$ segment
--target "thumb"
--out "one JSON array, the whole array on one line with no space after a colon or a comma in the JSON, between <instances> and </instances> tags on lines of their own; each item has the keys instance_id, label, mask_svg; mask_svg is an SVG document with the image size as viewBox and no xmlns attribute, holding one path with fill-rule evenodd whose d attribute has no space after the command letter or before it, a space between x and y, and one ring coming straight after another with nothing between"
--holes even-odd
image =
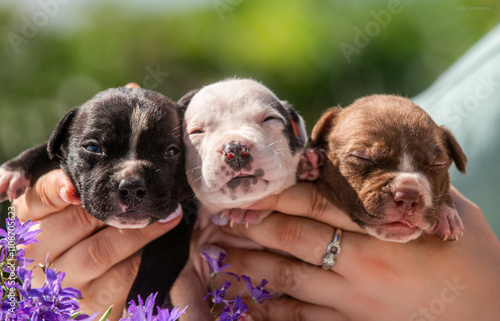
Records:
<instances>
[{"instance_id":1,"label":"thumb","mask_svg":"<svg viewBox=\"0 0 500 321\"><path fill-rule=\"evenodd\" d=\"M36 221L52 213L60 210L70 205L79 205L81 202L77 195L74 187L69 178L64 174L62 170L54 170L42 176L38 179L33 187L28 189L25 194L20 197L13 202L17 214L22 221L31 219Z\"/></svg>"}]
</instances>

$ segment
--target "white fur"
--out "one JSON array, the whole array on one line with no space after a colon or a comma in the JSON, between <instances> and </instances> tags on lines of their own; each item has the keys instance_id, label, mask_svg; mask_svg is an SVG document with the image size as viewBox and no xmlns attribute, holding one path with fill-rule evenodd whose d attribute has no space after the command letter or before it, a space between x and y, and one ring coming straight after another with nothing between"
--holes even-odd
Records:
<instances>
[{"instance_id":1,"label":"white fur","mask_svg":"<svg viewBox=\"0 0 500 321\"><path fill-rule=\"evenodd\" d=\"M137 156L136 151L137 153L137 149L139 142L140 134L148 129L149 125L149 121L152 116L151 114L154 109L150 108L146 109L142 109L137 105L133 110L130 120L130 128L132 129L132 133L130 135L130 150L129 148L130 155L130 159L135 159Z\"/></svg>"},{"instance_id":2,"label":"white fur","mask_svg":"<svg viewBox=\"0 0 500 321\"><path fill-rule=\"evenodd\" d=\"M399 235L395 235L393 234L389 236L386 235L383 230L378 230L381 228L377 227L366 227L365 229L369 235L373 236L381 240L385 241L389 241L399 243L405 243L418 238L423 232L423 231L419 229L415 229L415 231L410 235L404 235L406 236Z\"/></svg>"},{"instance_id":3,"label":"white fur","mask_svg":"<svg viewBox=\"0 0 500 321\"><path fill-rule=\"evenodd\" d=\"M277 120L262 122L267 117L272 116L288 121L269 104L280 100L269 89L255 81L244 79L232 79L213 84L203 88L193 97L186 111L183 129L186 148L186 171L189 182L200 202L212 213L228 208L245 207L268 195L275 194L295 183L295 174L301 152L292 155L286 138L283 134L284 124ZM249 146L253 160L250 172L242 169L239 174L253 175L258 168L264 170L264 176L246 191L238 187L234 193L225 185L232 177L225 174L233 172L224 161L222 155L222 146L232 141L242 142ZM190 134L193 130L203 130L203 134Z\"/></svg>"},{"instance_id":4,"label":"white fur","mask_svg":"<svg viewBox=\"0 0 500 321\"><path fill-rule=\"evenodd\" d=\"M118 219L113 216L106 220L106 224L120 229L137 229L144 228L150 224L150 222L148 219L140 220L136 222L132 223L123 223L123 221Z\"/></svg>"},{"instance_id":5,"label":"white fur","mask_svg":"<svg viewBox=\"0 0 500 321\"><path fill-rule=\"evenodd\" d=\"M415 172L415 166L414 168L413 162L410 156L406 153L404 153L400 161L400 163L398 167L398 169L400 172L411 173Z\"/></svg>"},{"instance_id":6,"label":"white fur","mask_svg":"<svg viewBox=\"0 0 500 321\"><path fill-rule=\"evenodd\" d=\"M424 207L427 208L432 206L432 195L431 186L429 180L421 173L417 172L411 173L402 172L398 173L392 183L393 189L413 189L417 190L420 194Z\"/></svg>"}]
</instances>

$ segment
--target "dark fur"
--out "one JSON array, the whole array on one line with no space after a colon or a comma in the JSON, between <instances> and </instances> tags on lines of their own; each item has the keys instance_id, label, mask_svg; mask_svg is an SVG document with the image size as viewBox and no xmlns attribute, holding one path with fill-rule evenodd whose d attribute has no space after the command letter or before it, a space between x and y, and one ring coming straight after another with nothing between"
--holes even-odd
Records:
<instances>
[{"instance_id":1,"label":"dark fur","mask_svg":"<svg viewBox=\"0 0 500 321\"><path fill-rule=\"evenodd\" d=\"M107 90L98 94L84 105L74 108L64 116L53 131L47 144L43 144L27 151L3 165L3 169L20 172L28 179L30 187L43 174L52 169L61 168L72 181L86 211L104 222L110 217L121 213L118 186L121 180L128 178L126 173L119 174L125 161L129 159L132 152L136 155L133 159L142 161L133 170L133 178L143 180L146 192L144 199L138 204L132 205L133 214L142 219L146 217L152 223L164 218L174 211L180 202L184 200L192 193L187 183L184 171L184 154L181 130L181 112L175 103L155 92L136 88L118 88ZM170 287L187 260L192 224L181 222L177 228L145 247L139 274L129 295L129 299L136 299L139 293L144 299L152 292L160 291L157 301L158 305L163 302ZM130 144L134 129L130 127L133 111L138 108L145 119L145 128L136 139L136 150L132 151ZM89 144L98 146L103 153L91 152L86 148ZM172 148L178 152L174 155L167 155L166 151ZM16 190L16 197L23 193L24 189ZM6 197L6 190L0 190L0 196ZM128 219L126 212L123 216L124 221Z\"/></svg>"},{"instance_id":2,"label":"dark fur","mask_svg":"<svg viewBox=\"0 0 500 321\"><path fill-rule=\"evenodd\" d=\"M156 299L156 304L165 307L172 308L173 306L169 295L169 291L189 258L189 248L191 237L196 219L196 207L194 203L186 201L181 203L183 208L183 220L172 230L155 240L151 242L143 249L141 265L127 298L127 303L133 300L137 301L137 295L140 295L144 299L152 293L158 292Z\"/></svg>"}]
</instances>

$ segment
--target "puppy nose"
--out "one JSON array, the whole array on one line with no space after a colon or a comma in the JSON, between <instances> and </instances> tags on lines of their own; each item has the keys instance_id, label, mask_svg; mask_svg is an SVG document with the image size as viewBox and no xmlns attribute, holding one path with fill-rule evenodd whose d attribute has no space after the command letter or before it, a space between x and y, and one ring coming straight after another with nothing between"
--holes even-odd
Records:
<instances>
[{"instance_id":1,"label":"puppy nose","mask_svg":"<svg viewBox=\"0 0 500 321\"><path fill-rule=\"evenodd\" d=\"M118 188L119 190L119 194L120 198L124 204L129 205L133 205L137 204L142 201L146 194L146 187L144 181L140 179L123 179L119 184Z\"/></svg>"},{"instance_id":2,"label":"puppy nose","mask_svg":"<svg viewBox=\"0 0 500 321\"><path fill-rule=\"evenodd\" d=\"M222 146L222 152L225 162L234 169L238 170L242 168L246 164L248 164L254 160L250 154L250 148L246 144L239 142L234 141Z\"/></svg>"},{"instance_id":3,"label":"puppy nose","mask_svg":"<svg viewBox=\"0 0 500 321\"><path fill-rule=\"evenodd\" d=\"M404 206L408 208L413 208L417 206L419 202L420 197L420 193L416 190L412 189L403 189L401 190L397 190L394 194L394 200L396 204L396 206Z\"/></svg>"}]
</instances>

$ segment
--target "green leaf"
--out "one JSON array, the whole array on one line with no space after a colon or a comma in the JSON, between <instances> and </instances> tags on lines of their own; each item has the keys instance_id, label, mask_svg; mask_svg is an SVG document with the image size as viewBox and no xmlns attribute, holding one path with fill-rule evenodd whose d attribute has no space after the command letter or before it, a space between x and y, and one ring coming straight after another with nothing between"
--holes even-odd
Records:
<instances>
[{"instance_id":1,"label":"green leaf","mask_svg":"<svg viewBox=\"0 0 500 321\"><path fill-rule=\"evenodd\" d=\"M83 312L79 311L70 316L70 319L76 319L76 317L77 317Z\"/></svg>"},{"instance_id":2,"label":"green leaf","mask_svg":"<svg viewBox=\"0 0 500 321\"><path fill-rule=\"evenodd\" d=\"M100 319L99 321L106 321L109 316L110 316L111 312L113 306L110 306L108 309Z\"/></svg>"}]
</instances>

